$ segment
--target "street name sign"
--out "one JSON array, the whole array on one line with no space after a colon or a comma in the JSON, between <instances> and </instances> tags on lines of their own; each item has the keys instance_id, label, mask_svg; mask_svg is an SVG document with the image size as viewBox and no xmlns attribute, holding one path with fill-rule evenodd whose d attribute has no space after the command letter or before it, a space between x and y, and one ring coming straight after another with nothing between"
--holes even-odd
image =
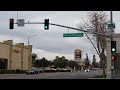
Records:
<instances>
[{"instance_id":1,"label":"street name sign","mask_svg":"<svg viewBox=\"0 0 120 90\"><path fill-rule=\"evenodd\" d=\"M65 33L64 32L63 37L83 37L84 34L82 33Z\"/></svg>"}]
</instances>

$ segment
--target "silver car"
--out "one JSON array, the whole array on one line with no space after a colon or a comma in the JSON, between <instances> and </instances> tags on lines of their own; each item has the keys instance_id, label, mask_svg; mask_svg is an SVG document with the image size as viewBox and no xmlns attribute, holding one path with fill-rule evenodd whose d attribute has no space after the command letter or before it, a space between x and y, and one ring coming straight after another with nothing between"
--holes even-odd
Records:
<instances>
[{"instance_id":1,"label":"silver car","mask_svg":"<svg viewBox=\"0 0 120 90\"><path fill-rule=\"evenodd\" d=\"M35 71L32 69L28 70L26 72L27 76L29 74L35 74Z\"/></svg>"}]
</instances>

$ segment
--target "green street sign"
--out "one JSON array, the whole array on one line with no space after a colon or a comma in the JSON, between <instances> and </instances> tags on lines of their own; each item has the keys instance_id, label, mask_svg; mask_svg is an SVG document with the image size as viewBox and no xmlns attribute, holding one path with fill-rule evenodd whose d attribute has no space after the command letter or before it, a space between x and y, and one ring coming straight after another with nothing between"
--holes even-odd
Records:
<instances>
[{"instance_id":1,"label":"green street sign","mask_svg":"<svg viewBox=\"0 0 120 90\"><path fill-rule=\"evenodd\" d=\"M82 33L67 33L63 34L63 37L83 37L84 34Z\"/></svg>"},{"instance_id":2,"label":"green street sign","mask_svg":"<svg viewBox=\"0 0 120 90\"><path fill-rule=\"evenodd\" d=\"M112 29L115 28L115 23L110 24L112 23L110 23L106 26L108 26L108 29Z\"/></svg>"}]
</instances>

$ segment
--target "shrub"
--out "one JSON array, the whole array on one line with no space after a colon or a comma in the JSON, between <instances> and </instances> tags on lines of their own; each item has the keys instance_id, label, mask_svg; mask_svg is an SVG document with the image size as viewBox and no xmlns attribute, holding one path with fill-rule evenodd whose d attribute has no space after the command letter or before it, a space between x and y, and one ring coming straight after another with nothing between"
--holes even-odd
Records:
<instances>
[{"instance_id":1,"label":"shrub","mask_svg":"<svg viewBox=\"0 0 120 90\"><path fill-rule=\"evenodd\" d=\"M26 70L22 70L18 69L14 70L7 70L1 69L0 72L0 74L18 74L23 73L21 74L25 73Z\"/></svg>"},{"instance_id":2,"label":"shrub","mask_svg":"<svg viewBox=\"0 0 120 90\"><path fill-rule=\"evenodd\" d=\"M16 69L16 72L15 73L17 74L21 72L21 70L20 69Z\"/></svg>"}]
</instances>

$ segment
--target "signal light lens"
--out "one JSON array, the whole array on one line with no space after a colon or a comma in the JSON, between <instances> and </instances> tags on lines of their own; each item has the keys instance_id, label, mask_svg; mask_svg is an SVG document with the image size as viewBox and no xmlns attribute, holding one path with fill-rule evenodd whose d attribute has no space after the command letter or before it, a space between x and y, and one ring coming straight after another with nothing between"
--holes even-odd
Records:
<instances>
[{"instance_id":1,"label":"signal light lens","mask_svg":"<svg viewBox=\"0 0 120 90\"><path fill-rule=\"evenodd\" d=\"M10 22L13 22L13 20L10 20Z\"/></svg>"},{"instance_id":2,"label":"signal light lens","mask_svg":"<svg viewBox=\"0 0 120 90\"><path fill-rule=\"evenodd\" d=\"M115 48L112 48L113 53L115 50Z\"/></svg>"},{"instance_id":3,"label":"signal light lens","mask_svg":"<svg viewBox=\"0 0 120 90\"><path fill-rule=\"evenodd\" d=\"M114 58L116 57L112 56L112 60L116 59Z\"/></svg>"}]
</instances>

